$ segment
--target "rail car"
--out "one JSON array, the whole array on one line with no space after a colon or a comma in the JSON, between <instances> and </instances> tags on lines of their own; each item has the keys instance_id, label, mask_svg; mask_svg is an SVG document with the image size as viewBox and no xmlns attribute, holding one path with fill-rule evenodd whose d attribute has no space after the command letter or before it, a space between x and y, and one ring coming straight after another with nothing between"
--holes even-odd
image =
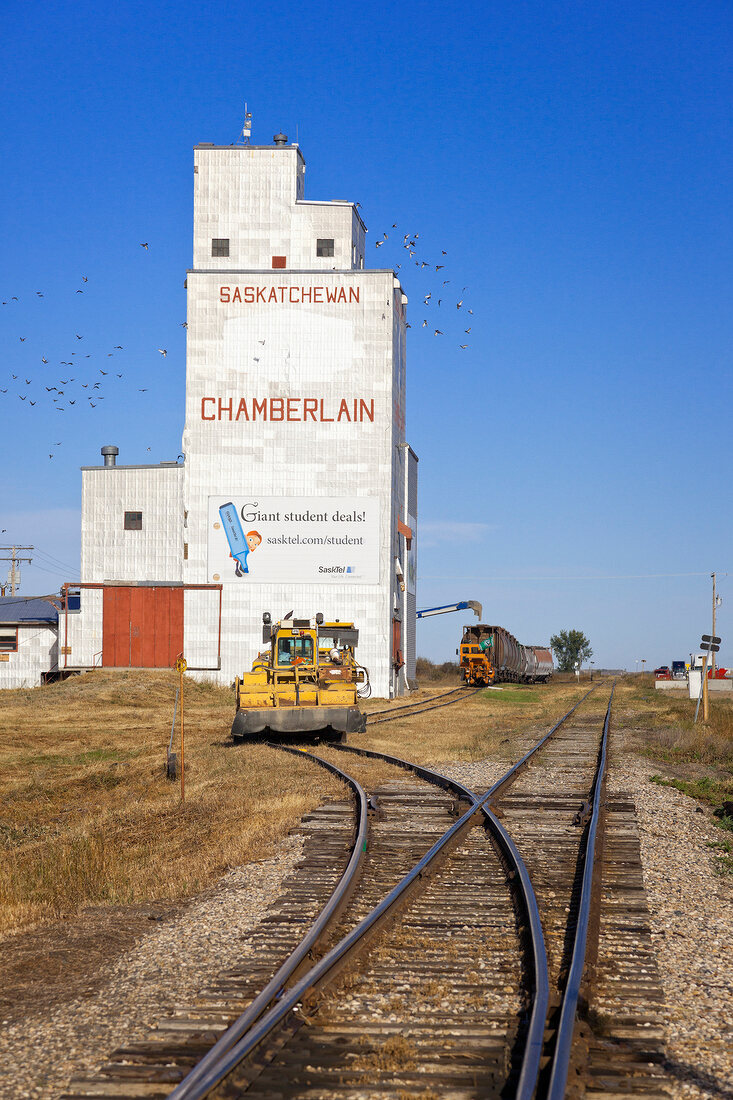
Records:
<instances>
[{"instance_id":1,"label":"rail car","mask_svg":"<svg viewBox=\"0 0 733 1100\"><path fill-rule=\"evenodd\" d=\"M465 626L458 653L463 683L467 685L491 685L498 682L523 682L528 683L545 682L552 676L554 669L551 651L547 647L522 645L512 634L503 627L478 623Z\"/></svg>"}]
</instances>

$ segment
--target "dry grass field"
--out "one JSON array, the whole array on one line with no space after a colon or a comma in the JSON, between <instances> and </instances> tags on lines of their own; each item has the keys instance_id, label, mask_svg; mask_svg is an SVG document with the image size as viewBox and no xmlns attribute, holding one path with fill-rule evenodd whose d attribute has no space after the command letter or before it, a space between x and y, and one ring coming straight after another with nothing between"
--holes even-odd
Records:
<instances>
[{"instance_id":1,"label":"dry grass field","mask_svg":"<svg viewBox=\"0 0 733 1100\"><path fill-rule=\"evenodd\" d=\"M186 737L186 802L181 805L179 784L166 780L164 767L178 676L171 671L107 673L101 670L43 688L3 692L0 714L0 937L65 918L91 906L125 907L152 901L182 901L203 890L233 866L268 857L305 812L331 797L343 797L340 785L320 768L260 745L234 746L228 741L234 706L232 691L187 680L185 690ZM499 690L484 691L436 712L373 726L350 742L430 763L487 758L516 760L521 742L551 726L591 685L572 681L542 685L505 685ZM628 677L618 683L615 727L624 731L623 745L665 765L666 774L703 782L711 801L733 796L733 705L714 698L710 727L691 727L693 705L686 699L660 697L646 677ZM456 684L452 678L431 682L411 699L427 699ZM369 700L367 712L402 706L404 701Z\"/></svg>"},{"instance_id":2,"label":"dry grass field","mask_svg":"<svg viewBox=\"0 0 733 1100\"><path fill-rule=\"evenodd\" d=\"M243 750L228 743L234 709L233 692L187 680L185 686L186 752L186 801L181 805L179 784L165 779L165 761L178 676L173 672L97 672L43 688L3 692L0 720L0 935L74 913L88 905L126 905L150 899L183 899L201 890L231 867L272 854L283 835L324 798L340 794L340 784L321 769L258 745Z\"/></svg>"}]
</instances>

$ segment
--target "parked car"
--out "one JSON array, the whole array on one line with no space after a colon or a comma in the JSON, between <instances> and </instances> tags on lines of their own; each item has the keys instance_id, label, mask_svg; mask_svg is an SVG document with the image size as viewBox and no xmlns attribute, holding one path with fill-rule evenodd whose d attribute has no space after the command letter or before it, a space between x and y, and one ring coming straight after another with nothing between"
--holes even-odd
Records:
<instances>
[{"instance_id":1,"label":"parked car","mask_svg":"<svg viewBox=\"0 0 733 1100\"><path fill-rule=\"evenodd\" d=\"M654 670L654 674L656 679L672 679L669 666L660 666Z\"/></svg>"}]
</instances>

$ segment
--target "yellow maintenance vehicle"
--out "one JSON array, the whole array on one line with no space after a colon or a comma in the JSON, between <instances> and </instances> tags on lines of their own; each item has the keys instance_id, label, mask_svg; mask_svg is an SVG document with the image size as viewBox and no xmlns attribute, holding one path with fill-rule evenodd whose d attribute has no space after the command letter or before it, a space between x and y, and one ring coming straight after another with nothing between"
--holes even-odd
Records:
<instances>
[{"instance_id":1,"label":"yellow maintenance vehicle","mask_svg":"<svg viewBox=\"0 0 733 1100\"><path fill-rule=\"evenodd\" d=\"M288 617L273 624L268 612L263 617L263 640L268 646L255 658L251 671L235 682L237 709L232 728L232 738L238 742L266 731L288 735L307 734L343 735L349 732L364 732L367 718L359 709L358 700L370 695L369 672L356 661L354 654L358 641L358 631L352 622L325 622L321 613L313 620Z\"/></svg>"}]
</instances>

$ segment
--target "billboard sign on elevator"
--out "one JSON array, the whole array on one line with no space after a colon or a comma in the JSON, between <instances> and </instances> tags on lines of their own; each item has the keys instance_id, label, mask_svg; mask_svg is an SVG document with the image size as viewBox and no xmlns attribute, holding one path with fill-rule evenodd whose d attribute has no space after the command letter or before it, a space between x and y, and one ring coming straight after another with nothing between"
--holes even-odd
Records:
<instances>
[{"instance_id":1,"label":"billboard sign on elevator","mask_svg":"<svg viewBox=\"0 0 733 1100\"><path fill-rule=\"evenodd\" d=\"M373 497L264 497L257 494L249 496L211 496L208 502L208 577L210 581L243 585L275 582L362 584L379 584L379 500Z\"/></svg>"}]
</instances>

